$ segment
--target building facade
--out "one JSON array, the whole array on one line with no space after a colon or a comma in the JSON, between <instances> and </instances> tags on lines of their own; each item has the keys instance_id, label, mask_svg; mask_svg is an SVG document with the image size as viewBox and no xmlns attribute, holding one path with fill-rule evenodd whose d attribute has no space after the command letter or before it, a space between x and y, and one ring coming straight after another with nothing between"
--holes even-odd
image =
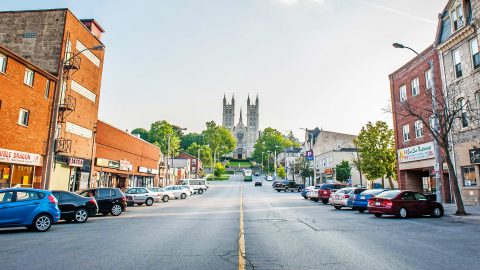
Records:
<instances>
[{"instance_id":1,"label":"building facade","mask_svg":"<svg viewBox=\"0 0 480 270\"><path fill-rule=\"evenodd\" d=\"M57 77L59 82L55 91L56 100L53 106L55 112L58 106L58 118L49 120L55 133L55 141L51 142L55 145L54 161L49 179L44 179L50 189L75 190L82 186L86 186L91 178L92 164L95 148L94 139L97 120L104 52L91 50L94 47L103 46L100 38L103 31L99 25L93 20L87 20L83 22L75 17L68 9L56 9L52 10L18 11L0 12L0 44L1 44L49 72Z\"/></svg>"},{"instance_id":2,"label":"building facade","mask_svg":"<svg viewBox=\"0 0 480 270\"><path fill-rule=\"evenodd\" d=\"M235 125L235 99L233 96L230 105L224 95L223 104L223 115L222 126L229 129L233 134L237 142L235 149L232 154L233 158L242 160L245 159L250 158L254 150L254 146L260 135L259 128L259 100L257 95L255 102L251 102L250 98L248 95L247 104L247 121L246 126L243 122L242 108L240 112L239 122Z\"/></svg>"},{"instance_id":3,"label":"building facade","mask_svg":"<svg viewBox=\"0 0 480 270\"><path fill-rule=\"evenodd\" d=\"M397 170L397 177L400 189L404 189L427 193L436 193L436 187L434 167L435 161L433 137L420 119L407 110L412 110L423 119L430 119L432 112L432 100L431 96L432 84L429 62L433 61L434 65L433 82L436 88L437 100L443 104L443 95L441 87L440 67L437 52L432 45L394 72L389 76L395 141L398 165ZM446 169L440 175L443 186L444 201L449 201L450 194L448 173Z\"/></svg>"},{"instance_id":4,"label":"building facade","mask_svg":"<svg viewBox=\"0 0 480 270\"><path fill-rule=\"evenodd\" d=\"M96 138L96 154L94 166L92 182L90 184L91 187L115 187L119 188L134 187L153 187L159 185L159 167L161 156L160 148L135 136L128 133L98 119ZM77 189L83 189L87 187L81 186Z\"/></svg>"},{"instance_id":5,"label":"building facade","mask_svg":"<svg viewBox=\"0 0 480 270\"><path fill-rule=\"evenodd\" d=\"M454 161L463 199L466 204L480 204L480 188L478 184L480 175L480 153L478 149L480 145L480 120L479 116L480 108L480 55L479 50L480 2L471 0L450 0L440 15L436 39L436 46L439 56L443 86L443 92L450 97L448 106L459 110L460 116L452 135L454 147Z\"/></svg>"},{"instance_id":6,"label":"building facade","mask_svg":"<svg viewBox=\"0 0 480 270\"><path fill-rule=\"evenodd\" d=\"M0 188L15 187L26 187L43 188L41 177L44 171L44 164L46 155L49 130L49 122L54 90L56 86L57 78L46 71L10 50L0 45L0 129L2 133L0 137Z\"/></svg>"},{"instance_id":7,"label":"building facade","mask_svg":"<svg viewBox=\"0 0 480 270\"><path fill-rule=\"evenodd\" d=\"M200 159L199 158L188 154L184 152L180 154L175 158L182 159L189 159L190 161L190 166L189 171L190 169L190 175L193 177L198 178L203 175L203 165Z\"/></svg>"}]
</instances>

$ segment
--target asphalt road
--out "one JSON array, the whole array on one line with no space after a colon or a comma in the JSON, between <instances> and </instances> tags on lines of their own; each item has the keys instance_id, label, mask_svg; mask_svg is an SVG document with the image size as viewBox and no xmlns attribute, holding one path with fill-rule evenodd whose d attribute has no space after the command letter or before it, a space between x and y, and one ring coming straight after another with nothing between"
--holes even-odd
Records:
<instances>
[{"instance_id":1,"label":"asphalt road","mask_svg":"<svg viewBox=\"0 0 480 270\"><path fill-rule=\"evenodd\" d=\"M240 204L242 194L244 223L245 263L247 269L480 269L479 251L480 235L480 226L456 221L449 218L414 218L403 220L392 218L379 218L349 210L336 210L332 207L305 200L297 193L278 193L271 188L271 182L264 181L263 187L254 187L253 183L245 183L237 176L230 181L212 182L210 190L201 195L195 195L185 200L176 200L151 206L131 207L119 217L103 216L89 219L86 224L57 224L47 233L33 233L22 228L0 229L0 269L238 269L239 262Z\"/></svg>"}]
</instances>

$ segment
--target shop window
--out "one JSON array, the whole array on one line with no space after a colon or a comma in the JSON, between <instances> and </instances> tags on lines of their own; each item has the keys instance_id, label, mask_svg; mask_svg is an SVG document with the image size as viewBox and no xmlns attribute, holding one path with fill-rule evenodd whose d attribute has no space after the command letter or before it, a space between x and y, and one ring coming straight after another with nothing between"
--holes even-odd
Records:
<instances>
[{"instance_id":1,"label":"shop window","mask_svg":"<svg viewBox=\"0 0 480 270\"><path fill-rule=\"evenodd\" d=\"M477 185L477 181L476 177L475 168L474 166L469 166L467 167L462 167L462 177L464 182L464 186L475 186Z\"/></svg>"},{"instance_id":2,"label":"shop window","mask_svg":"<svg viewBox=\"0 0 480 270\"><path fill-rule=\"evenodd\" d=\"M7 61L7 57L5 55L1 54L0 55L0 71L1 73L5 73L6 71Z\"/></svg>"},{"instance_id":3,"label":"shop window","mask_svg":"<svg viewBox=\"0 0 480 270\"><path fill-rule=\"evenodd\" d=\"M11 179L11 186L14 187L32 187L33 185L33 166L14 165L13 174L12 172Z\"/></svg>"}]
</instances>

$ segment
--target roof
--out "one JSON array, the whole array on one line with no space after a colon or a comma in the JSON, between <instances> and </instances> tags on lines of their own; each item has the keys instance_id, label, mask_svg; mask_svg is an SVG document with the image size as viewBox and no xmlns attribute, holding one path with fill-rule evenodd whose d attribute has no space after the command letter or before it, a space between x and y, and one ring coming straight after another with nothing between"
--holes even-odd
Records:
<instances>
[{"instance_id":1,"label":"roof","mask_svg":"<svg viewBox=\"0 0 480 270\"><path fill-rule=\"evenodd\" d=\"M41 74L51 80L57 81L58 79L57 77L43 69L36 65L30 62L26 59L17 54L9 49L1 45L0 46L0 52L8 57L13 59L19 62L29 68Z\"/></svg>"},{"instance_id":2,"label":"roof","mask_svg":"<svg viewBox=\"0 0 480 270\"><path fill-rule=\"evenodd\" d=\"M197 157L191 155L185 152L183 152L181 153L174 158L177 159L183 159L179 156L181 155L184 155L190 157L192 159L197 159Z\"/></svg>"},{"instance_id":3,"label":"roof","mask_svg":"<svg viewBox=\"0 0 480 270\"><path fill-rule=\"evenodd\" d=\"M106 32L104 30L95 19L80 19L81 22L89 22L93 23L102 33Z\"/></svg>"},{"instance_id":4,"label":"roof","mask_svg":"<svg viewBox=\"0 0 480 270\"><path fill-rule=\"evenodd\" d=\"M160 152L161 156L162 154L161 149L157 146L156 145L142 139L143 138L138 137L133 134L127 132L121 129L116 127L113 125L99 119L98 118L98 122L100 122L106 125L118 130L135 138L136 139L140 140L146 143L156 147L159 148Z\"/></svg>"}]
</instances>

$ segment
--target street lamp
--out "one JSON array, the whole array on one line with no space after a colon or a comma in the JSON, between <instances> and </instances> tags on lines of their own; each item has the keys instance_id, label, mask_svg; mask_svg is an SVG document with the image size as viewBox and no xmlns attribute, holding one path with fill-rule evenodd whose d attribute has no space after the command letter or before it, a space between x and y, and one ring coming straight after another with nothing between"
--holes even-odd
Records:
<instances>
[{"instance_id":1,"label":"street lamp","mask_svg":"<svg viewBox=\"0 0 480 270\"><path fill-rule=\"evenodd\" d=\"M269 173L269 169L270 169L269 165L270 159L270 155L271 151L267 151L268 155L266 156L268 156L267 163L267 175Z\"/></svg>"},{"instance_id":2,"label":"street lamp","mask_svg":"<svg viewBox=\"0 0 480 270\"><path fill-rule=\"evenodd\" d=\"M274 165L274 174L276 180L277 174L277 148L281 147L277 145L276 144L275 148Z\"/></svg>"},{"instance_id":3,"label":"street lamp","mask_svg":"<svg viewBox=\"0 0 480 270\"><path fill-rule=\"evenodd\" d=\"M438 134L438 107L436 97L436 91L434 79L434 65L433 60L428 61L429 67L429 72L430 74L429 79L431 87L432 101L431 99L433 114L433 119L432 128L434 132ZM434 166L436 185L436 198L437 202L442 203L441 192L441 179L440 175L441 167L441 158L439 146L437 141L434 136L433 145L434 143L434 148L435 162ZM392 47L403 49L408 49L415 53L418 57L419 55L423 61L427 61L426 57L418 53L418 52L411 48L399 43L394 43Z\"/></svg>"},{"instance_id":4,"label":"street lamp","mask_svg":"<svg viewBox=\"0 0 480 270\"><path fill-rule=\"evenodd\" d=\"M316 177L316 160L315 153L313 151L313 140L314 140L313 136L313 132L311 132L307 129L309 128L300 128L300 129L305 131L311 138L310 143L310 150L312 151L313 159L313 180L311 184L314 185L315 185Z\"/></svg>"},{"instance_id":5,"label":"street lamp","mask_svg":"<svg viewBox=\"0 0 480 270\"><path fill-rule=\"evenodd\" d=\"M59 81L57 85L56 85L52 116L49 134L48 147L47 155L46 159L45 177L43 183L43 189L48 189L51 176L52 170L55 154L55 136L57 128L58 122L58 118L60 103L60 99L62 92L64 77L64 70L66 66L69 61L83 52L88 50L91 51L97 51L104 50L105 46L103 45L97 45L90 48L86 48L79 51L67 59L62 59L60 68L59 73ZM93 166L91 166L92 170L90 173L93 171Z\"/></svg>"}]
</instances>

